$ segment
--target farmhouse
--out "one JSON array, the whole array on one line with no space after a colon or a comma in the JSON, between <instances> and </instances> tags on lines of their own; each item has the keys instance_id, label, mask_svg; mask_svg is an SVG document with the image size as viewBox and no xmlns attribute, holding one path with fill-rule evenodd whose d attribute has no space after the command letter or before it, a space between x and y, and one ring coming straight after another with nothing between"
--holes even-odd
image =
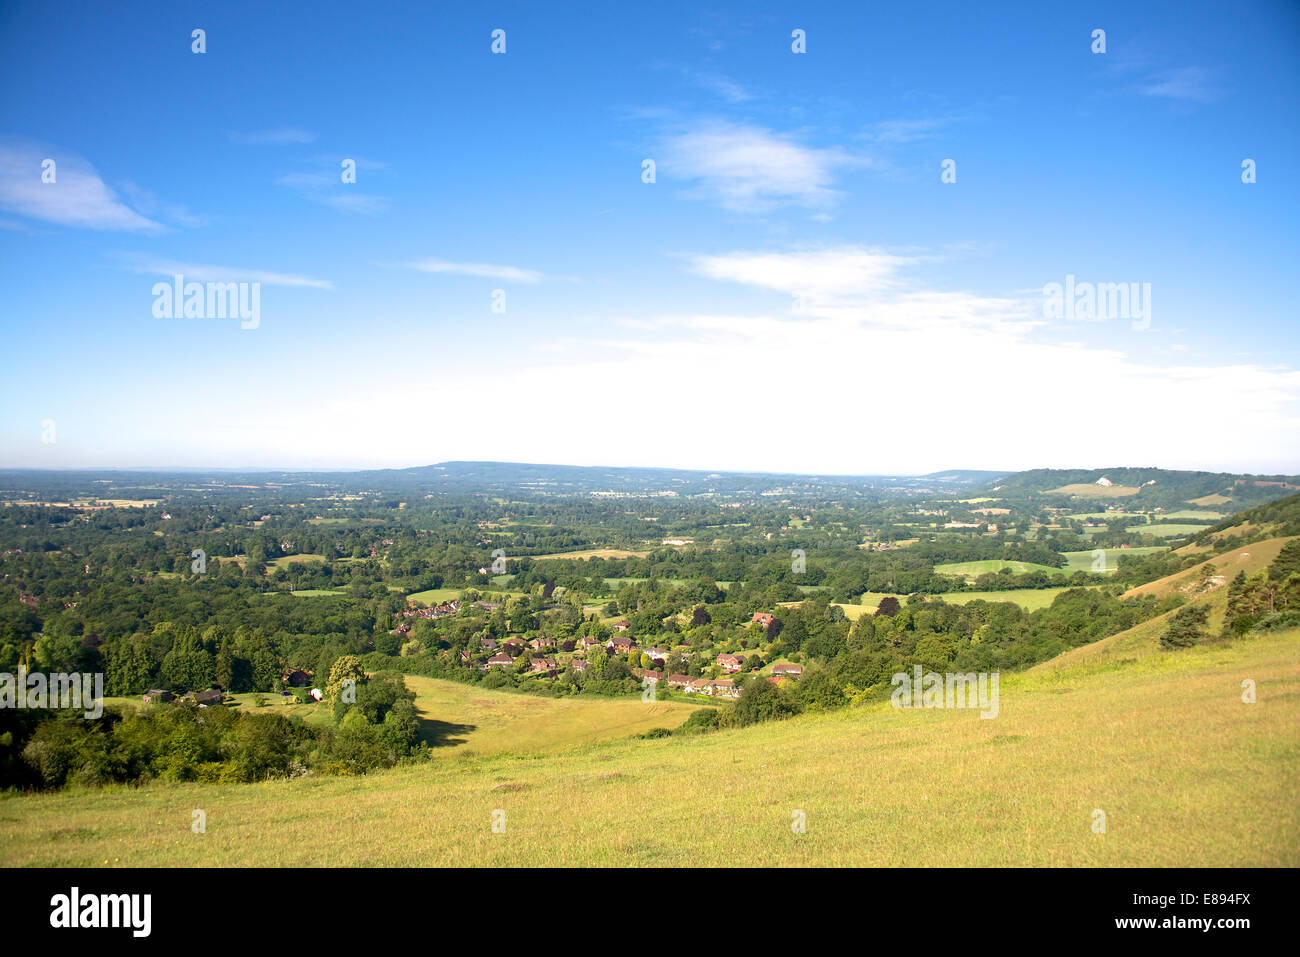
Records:
<instances>
[{"instance_id":1,"label":"farmhouse","mask_svg":"<svg viewBox=\"0 0 1300 957\"><path fill-rule=\"evenodd\" d=\"M754 613L750 623L759 623L765 628L769 627L774 622L774 616L770 613Z\"/></svg>"},{"instance_id":2,"label":"farmhouse","mask_svg":"<svg viewBox=\"0 0 1300 957\"><path fill-rule=\"evenodd\" d=\"M717 656L716 663L721 666L724 671L728 673L733 673L738 672L741 668L744 658L733 654L728 654L724 653Z\"/></svg>"},{"instance_id":3,"label":"farmhouse","mask_svg":"<svg viewBox=\"0 0 1300 957\"><path fill-rule=\"evenodd\" d=\"M783 676L795 678L802 676L802 665L783 663L778 663L772 669L772 676Z\"/></svg>"}]
</instances>

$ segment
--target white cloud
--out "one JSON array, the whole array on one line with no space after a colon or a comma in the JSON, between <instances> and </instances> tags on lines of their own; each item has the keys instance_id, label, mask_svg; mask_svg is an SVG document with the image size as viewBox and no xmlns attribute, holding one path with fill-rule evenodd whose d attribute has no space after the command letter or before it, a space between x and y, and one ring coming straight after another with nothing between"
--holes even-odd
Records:
<instances>
[{"instance_id":1,"label":"white cloud","mask_svg":"<svg viewBox=\"0 0 1300 957\"><path fill-rule=\"evenodd\" d=\"M101 230L160 231L165 227L126 205L103 181L91 165L78 156L57 150L45 151L30 145L0 145L0 207L23 216L61 225ZM48 158L55 160L55 182L42 182L42 161Z\"/></svg>"},{"instance_id":2,"label":"white cloud","mask_svg":"<svg viewBox=\"0 0 1300 957\"><path fill-rule=\"evenodd\" d=\"M342 179L342 156L315 157L310 168L286 174L278 178L275 183L294 189L309 201L347 212L371 214L385 211L389 205L388 197L359 191L358 183L344 183ZM370 174L388 168L386 163L351 156L359 182L369 182Z\"/></svg>"},{"instance_id":3,"label":"white cloud","mask_svg":"<svg viewBox=\"0 0 1300 957\"><path fill-rule=\"evenodd\" d=\"M522 282L537 282L543 278L543 274L537 271L504 265L476 263L458 263L434 259L429 259L405 264L408 268L424 272L498 279Z\"/></svg>"},{"instance_id":4,"label":"white cloud","mask_svg":"<svg viewBox=\"0 0 1300 957\"><path fill-rule=\"evenodd\" d=\"M1219 93L1208 70L1198 67L1187 67L1166 72L1153 81L1140 87L1139 91L1144 95L1178 100L1208 102L1218 99Z\"/></svg>"},{"instance_id":5,"label":"white cloud","mask_svg":"<svg viewBox=\"0 0 1300 957\"><path fill-rule=\"evenodd\" d=\"M868 162L837 148L820 149L802 145L790 136L759 127L722 122L715 122L667 137L662 144L660 168L667 177L695 183L694 192L736 212L759 213L785 204L820 209L833 205L841 194L832 188L836 170Z\"/></svg>"},{"instance_id":6,"label":"white cloud","mask_svg":"<svg viewBox=\"0 0 1300 957\"><path fill-rule=\"evenodd\" d=\"M128 268L135 272L165 276L182 275L188 280L203 282L258 282L267 286L320 288L333 289L332 281L297 275L242 268L184 262L164 259L145 259L141 257L130 257Z\"/></svg>"},{"instance_id":7,"label":"white cloud","mask_svg":"<svg viewBox=\"0 0 1300 957\"><path fill-rule=\"evenodd\" d=\"M1041 312L1040 298L1000 298L929 288L906 276L907 259L895 266L886 252L839 250L824 255L759 253L714 257L711 274L786 295L795 288L836 300L811 312L795 313L784 300L753 314L695 314L610 318L602 339L545 340L546 350L524 336L497 339L490 382L477 366L447 364L435 379L402 379L328 402L319 415L284 426L252 417L236 426L226 417L192 433L223 440L234 459L317 464L414 464L454 458L856 474L927 471L955 467L1011 469L1124 462L1223 470L1294 471L1298 449L1279 439L1300 428L1300 372L1250 363L1165 365L1132 359L1126 352L1141 338L1125 323L1114 323L1114 339L1102 346L1053 341L1033 315ZM475 416L486 400L565 416L581 409L582 431L601 441L558 446L552 429L415 434L393 408L436 408L448 421ZM411 340L410 349L437 348L441 332L430 329L427 342ZM228 453L207 446L200 459ZM783 278L767 282L759 264Z\"/></svg>"},{"instance_id":8,"label":"white cloud","mask_svg":"<svg viewBox=\"0 0 1300 957\"><path fill-rule=\"evenodd\" d=\"M229 131L228 135L233 141L247 145L278 145L301 144L313 142L316 138L316 134L298 128L287 127L281 128L247 132Z\"/></svg>"}]
</instances>

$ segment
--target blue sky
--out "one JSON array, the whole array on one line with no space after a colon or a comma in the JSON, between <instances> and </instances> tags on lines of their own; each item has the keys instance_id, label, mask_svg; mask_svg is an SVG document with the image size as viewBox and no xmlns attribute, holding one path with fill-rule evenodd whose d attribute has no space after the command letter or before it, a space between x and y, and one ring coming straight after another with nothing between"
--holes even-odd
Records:
<instances>
[{"instance_id":1,"label":"blue sky","mask_svg":"<svg viewBox=\"0 0 1300 957\"><path fill-rule=\"evenodd\" d=\"M11 1L0 8L0 317L8 359L0 395L0 466L369 467L474 459L847 473L1125 465L1300 473L1300 373L1294 276L1300 257L1300 4L999 4L992 13L965 5L770 4L562 7L535 4L397 5L134 4L51 15L48 5ZM189 281L259 282L260 320L154 317L154 284L179 272ZM1149 316L1048 317L1043 287L1076 282L1150 284ZM42 160L56 160L56 182L41 182ZM505 54L491 52L492 30L505 30ZM345 159L356 161L356 183L340 181ZM196 28L206 30L206 53L190 50ZM1257 182L1242 183L1244 159L1255 160ZM806 31L806 53L792 52L794 29ZM1094 29L1105 29L1105 53L1092 52ZM655 183L642 182L643 160L655 160Z\"/></svg>"}]
</instances>

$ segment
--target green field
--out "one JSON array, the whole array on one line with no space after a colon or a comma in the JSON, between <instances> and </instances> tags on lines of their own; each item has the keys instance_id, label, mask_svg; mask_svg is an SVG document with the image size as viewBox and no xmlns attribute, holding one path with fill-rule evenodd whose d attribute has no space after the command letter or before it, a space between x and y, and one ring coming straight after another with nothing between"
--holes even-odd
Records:
<instances>
[{"instance_id":1,"label":"green field","mask_svg":"<svg viewBox=\"0 0 1300 957\"><path fill-rule=\"evenodd\" d=\"M425 739L436 745L435 756L446 757L503 752L526 753L560 750L593 742L625 737L657 727L676 728L699 706L679 701L644 703L638 698L605 698L601 697L549 698L522 693L497 691L451 681L408 675L405 680L408 688L416 693L416 709L426 726Z\"/></svg>"},{"instance_id":2,"label":"green field","mask_svg":"<svg viewBox=\"0 0 1300 957\"><path fill-rule=\"evenodd\" d=\"M1117 570L1120 556L1127 555L1143 555L1167 551L1164 546L1146 546L1122 549L1118 548L1101 549L1105 554L1105 574L1112 574ZM1064 571L1068 574L1078 571L1092 572L1094 560L1093 550L1086 550L1061 553L1067 561Z\"/></svg>"},{"instance_id":3,"label":"green field","mask_svg":"<svg viewBox=\"0 0 1300 957\"><path fill-rule=\"evenodd\" d=\"M1049 574L1059 573L1065 570L1042 564L1007 560L990 559L937 565L933 568L936 573L967 578L973 578L986 573L995 573L1007 568L1014 574L1025 574L1035 571L1040 571Z\"/></svg>"},{"instance_id":4,"label":"green field","mask_svg":"<svg viewBox=\"0 0 1300 957\"><path fill-rule=\"evenodd\" d=\"M409 601L427 605L437 605L459 597L462 589L456 588L436 588L409 594L407 597Z\"/></svg>"},{"instance_id":5,"label":"green field","mask_svg":"<svg viewBox=\"0 0 1300 957\"><path fill-rule=\"evenodd\" d=\"M1065 587L1041 589L1017 589L994 591L953 592L937 596L949 604L964 604L976 600L992 602L1013 602L1027 611L1031 611L1050 606L1057 595L1069 589Z\"/></svg>"},{"instance_id":6,"label":"green field","mask_svg":"<svg viewBox=\"0 0 1300 957\"><path fill-rule=\"evenodd\" d=\"M1127 526L1126 532L1134 534L1144 534L1159 538L1182 537L1192 535L1205 530L1211 526L1207 524L1186 524L1168 523L1166 524L1143 524Z\"/></svg>"},{"instance_id":7,"label":"green field","mask_svg":"<svg viewBox=\"0 0 1300 957\"><path fill-rule=\"evenodd\" d=\"M337 595L345 595L345 591L334 589L302 589L289 592L293 595L299 597L315 597Z\"/></svg>"},{"instance_id":8,"label":"green field","mask_svg":"<svg viewBox=\"0 0 1300 957\"><path fill-rule=\"evenodd\" d=\"M1072 653L1029 673L1001 676L999 717L989 721L966 709L894 710L887 702L702 736L575 745L565 752L468 754L356 778L313 777L248 785L157 785L106 788L92 797L78 791L0 797L0 864L7 866L193 866L197 854L210 866L653 866L1300 866L1300 748L1300 632L1294 631L1165 654L1154 648L1154 638L1111 644L1081 660ZM1257 680L1258 702L1241 703L1242 675ZM194 807L207 813L206 834L189 830ZM1091 830L1097 808L1106 812L1106 833ZM806 815L806 834L790 828L796 810ZM505 811L505 834L491 829L496 811Z\"/></svg>"}]
</instances>

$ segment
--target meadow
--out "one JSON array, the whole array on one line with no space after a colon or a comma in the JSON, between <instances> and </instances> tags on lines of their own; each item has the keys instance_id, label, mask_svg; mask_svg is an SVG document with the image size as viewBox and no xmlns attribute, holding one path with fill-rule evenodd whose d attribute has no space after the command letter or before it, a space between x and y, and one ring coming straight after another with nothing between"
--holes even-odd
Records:
<instances>
[{"instance_id":1,"label":"meadow","mask_svg":"<svg viewBox=\"0 0 1300 957\"><path fill-rule=\"evenodd\" d=\"M1157 538L1168 538L1189 536L1205 530L1210 527L1210 523L1203 524L1171 523L1161 523L1159 524L1141 524L1131 525L1126 528L1126 532L1142 535L1150 535Z\"/></svg>"},{"instance_id":2,"label":"meadow","mask_svg":"<svg viewBox=\"0 0 1300 957\"><path fill-rule=\"evenodd\" d=\"M996 573L1008 568L1013 574L1025 574L1035 571L1040 571L1049 574L1055 574L1063 570L1051 566L1028 562L994 559L941 564L934 566L934 571L939 574L970 578L987 573Z\"/></svg>"},{"instance_id":3,"label":"meadow","mask_svg":"<svg viewBox=\"0 0 1300 957\"><path fill-rule=\"evenodd\" d=\"M1110 574L1117 570L1120 557L1126 555L1132 556L1152 554L1166 551L1165 546L1145 546L1141 547L1099 549L1105 553L1105 573ZM1068 564L1061 570L1068 574L1078 571L1092 572L1095 559L1094 550L1079 551L1062 553Z\"/></svg>"},{"instance_id":4,"label":"meadow","mask_svg":"<svg viewBox=\"0 0 1300 957\"><path fill-rule=\"evenodd\" d=\"M1300 724L1300 632L1293 631L1171 653L1159 652L1151 635L1137 644L1114 641L1082 661L1068 655L1023 674L1001 676L999 715L990 721L969 710L895 710L887 702L699 736L589 743L554 751L470 753L357 778L312 777L247 785L176 784L0 798L0 864L7 866L194 866L338 865L343 866L688 866L1300 866L1300 810L1293 799L1300 782L1296 729ZM1258 702L1242 703L1242 676L1257 680ZM192 809L206 810L207 833L191 833ZM1097 810L1105 813L1105 833L1094 832ZM791 826L803 815L805 833Z\"/></svg>"}]
</instances>

